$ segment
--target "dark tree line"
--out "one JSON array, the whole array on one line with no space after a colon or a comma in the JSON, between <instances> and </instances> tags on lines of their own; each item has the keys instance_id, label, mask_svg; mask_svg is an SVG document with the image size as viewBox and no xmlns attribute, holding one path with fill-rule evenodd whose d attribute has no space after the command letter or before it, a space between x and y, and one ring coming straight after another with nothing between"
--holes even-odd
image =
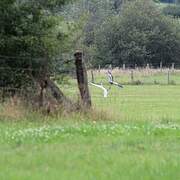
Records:
<instances>
[{"instance_id":1,"label":"dark tree line","mask_svg":"<svg viewBox=\"0 0 180 180\"><path fill-rule=\"evenodd\" d=\"M26 0L22 1L16 0L0 0L0 54L1 68L5 70L0 72L0 85L9 86L13 85L18 88L24 85L24 82L30 84L40 81L45 77L50 79L50 74L60 70L65 67L70 69L70 65L65 65L61 58L63 52L69 53L74 48L80 48L84 50L87 63L95 68L99 65L103 67L109 64L116 66L120 66L124 63L131 64L135 64L142 66L147 63L158 64L161 62L165 65L173 62L180 63L180 31L179 20L167 14L152 0L92 0L79 0L64 6L67 1L59 0Z\"/></svg>"},{"instance_id":2,"label":"dark tree line","mask_svg":"<svg viewBox=\"0 0 180 180\"><path fill-rule=\"evenodd\" d=\"M23 83L30 83L35 80L39 79L48 75L53 70L54 64L55 64L53 58L60 54L67 38L67 34L62 30L61 26L66 26L62 19L56 12L57 8L59 8L68 1L56 0L26 0L22 1L16 0L1 0L0 3L0 69L1 67L0 76L0 84L6 86L10 85L18 88L24 85Z\"/></svg>"},{"instance_id":3,"label":"dark tree line","mask_svg":"<svg viewBox=\"0 0 180 180\"><path fill-rule=\"evenodd\" d=\"M179 51L180 45L180 29L178 17L179 5L168 6L164 8L159 7L158 1L148 0L109 0L105 1L97 0L92 1L82 0L74 4L74 10L65 17L71 17L71 19L77 21L78 18L72 18L75 17L80 17L81 15L85 15L81 28L82 29L80 39L80 43L86 54L86 60L90 66L97 67L100 65L104 67L110 64L114 66L122 66L123 63L134 65L143 66L148 63L159 67L160 62L167 66L172 63L180 63L180 55ZM168 10L171 8L175 8L176 10L174 15Z\"/></svg>"},{"instance_id":4,"label":"dark tree line","mask_svg":"<svg viewBox=\"0 0 180 180\"><path fill-rule=\"evenodd\" d=\"M164 16L162 12L158 9L154 3L150 1L140 1L138 0L133 2L125 4L120 15L113 16L106 20L96 32L95 39L95 49L94 58L93 64L97 67L99 63L101 66L105 66L107 64L111 64L115 66L119 66L124 63L129 64L137 64L138 66L142 66L148 63L158 66L161 61L164 65L168 65L173 62L176 63L180 63L180 28L178 20L175 20L170 17Z\"/></svg>"},{"instance_id":5,"label":"dark tree line","mask_svg":"<svg viewBox=\"0 0 180 180\"><path fill-rule=\"evenodd\" d=\"M68 49L69 37L73 29L73 25L67 23L59 14L60 9L61 11L62 6L66 4L68 0L0 0L0 72L0 88L3 88L3 92L7 90L12 92L13 94L16 93L16 89L23 89L28 98L29 89L32 93L36 93L40 95L40 99L42 99L41 95L44 93L44 89L48 88L52 96L60 103L64 101L69 102L57 86L51 79L51 75L57 70L57 66L60 62L57 63L57 59L61 60L59 57L62 53Z\"/></svg>"}]
</instances>

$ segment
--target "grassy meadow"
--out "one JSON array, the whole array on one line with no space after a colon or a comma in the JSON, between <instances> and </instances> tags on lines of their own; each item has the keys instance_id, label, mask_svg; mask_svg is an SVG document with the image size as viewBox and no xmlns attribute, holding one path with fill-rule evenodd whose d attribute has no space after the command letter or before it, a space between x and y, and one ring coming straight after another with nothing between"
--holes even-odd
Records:
<instances>
[{"instance_id":1,"label":"grassy meadow","mask_svg":"<svg viewBox=\"0 0 180 180\"><path fill-rule=\"evenodd\" d=\"M95 110L85 113L77 113L58 115L45 116L38 113L24 111L19 107L0 106L0 153L0 179L5 180L40 180L38 179L49 180L59 179L66 180L102 180L126 179L149 180L176 180L180 178L180 154L180 113L179 109L180 105L180 85L158 85L148 84L146 85L125 85L123 89L119 89L116 87L111 87L108 98L103 98L102 91L96 87L90 86L93 103ZM68 85L59 86L66 91L67 95L75 98L77 94L74 81L70 81ZM99 76L98 81L105 81L104 76ZM108 88L109 84L103 83Z\"/></svg>"}]
</instances>

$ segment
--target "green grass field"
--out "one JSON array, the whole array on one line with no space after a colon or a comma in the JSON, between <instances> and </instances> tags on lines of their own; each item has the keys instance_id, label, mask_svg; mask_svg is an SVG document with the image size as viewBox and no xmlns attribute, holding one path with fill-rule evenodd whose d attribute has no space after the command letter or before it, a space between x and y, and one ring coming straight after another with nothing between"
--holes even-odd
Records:
<instances>
[{"instance_id":1,"label":"green grass field","mask_svg":"<svg viewBox=\"0 0 180 180\"><path fill-rule=\"evenodd\" d=\"M114 80L123 84L128 85L133 85L131 84L138 85L142 84L145 85L180 85L180 71L176 69L175 70L169 69L161 69L163 70L157 69L138 69L134 70L128 69L124 70L120 69L113 69L112 73L114 77ZM102 82L103 84L107 84L107 70L101 70L100 72L96 71L93 71L95 82ZM92 73L88 72L89 79L91 80L91 74ZM132 78L133 76L133 80Z\"/></svg>"},{"instance_id":2,"label":"green grass field","mask_svg":"<svg viewBox=\"0 0 180 180\"><path fill-rule=\"evenodd\" d=\"M45 117L31 112L23 117L13 119L10 117L0 116L1 121L0 124L0 179L5 180L34 180L38 179L49 180L59 179L66 180L95 180L113 180L117 179L138 180L175 180L180 179L180 113L179 109L180 105L180 86L149 85L137 86L129 85L120 90L114 87L110 90L108 98L103 98L101 90L91 87L91 92L94 106L102 113L106 110L107 112L99 116L99 120L92 115L85 115L77 114L63 116ZM64 87L67 94L75 96L77 92L75 89Z\"/></svg>"}]
</instances>

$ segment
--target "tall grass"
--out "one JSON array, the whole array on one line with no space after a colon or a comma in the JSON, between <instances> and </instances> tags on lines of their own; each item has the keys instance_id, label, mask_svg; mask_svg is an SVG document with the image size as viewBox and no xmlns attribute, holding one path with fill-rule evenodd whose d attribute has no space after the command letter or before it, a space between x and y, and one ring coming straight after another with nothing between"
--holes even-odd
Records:
<instances>
[{"instance_id":1,"label":"tall grass","mask_svg":"<svg viewBox=\"0 0 180 180\"><path fill-rule=\"evenodd\" d=\"M100 90L90 86L93 105L91 110L83 112L69 112L60 110L55 113L48 115L38 111L33 111L25 106L19 101L15 103L10 101L0 106L0 150L1 154L0 159L0 179L27 180L53 179L74 180L98 179L109 180L119 179L168 180L174 180L179 179L180 155L179 157L180 145L179 141L180 133L180 113L179 109L180 103L179 86L167 86L153 85L133 86L129 85L120 90L115 87L111 88L108 98L104 98ZM74 98L78 92L73 79L71 84L64 86L64 92Z\"/></svg>"}]
</instances>

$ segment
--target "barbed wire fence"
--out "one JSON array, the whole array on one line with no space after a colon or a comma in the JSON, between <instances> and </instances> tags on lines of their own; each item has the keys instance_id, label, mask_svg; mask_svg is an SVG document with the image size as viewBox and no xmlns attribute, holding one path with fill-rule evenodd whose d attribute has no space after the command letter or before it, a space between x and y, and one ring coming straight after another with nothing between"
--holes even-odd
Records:
<instances>
[{"instance_id":1,"label":"barbed wire fence","mask_svg":"<svg viewBox=\"0 0 180 180\"><path fill-rule=\"evenodd\" d=\"M106 65L104 69L100 66L97 68L87 67L87 73L90 92L93 104L100 109L106 109L114 106L111 106L114 102L119 101L118 97L122 96L121 92L124 91L118 84L124 86L125 87L129 85L174 85L172 86L180 85L180 64L176 63L170 63L165 66L161 63L148 64L145 66L141 67L134 64L124 64L119 67L114 67L111 65ZM26 100L30 100L37 96L37 90L28 85L28 78L23 76L34 73L39 74L43 73L43 69L31 66L29 66L29 62L33 59L24 57L0 56L0 98L1 102L5 101L7 97L12 97L15 93L19 96L26 99ZM64 54L62 57L55 58L54 61L57 64L52 68L56 68L49 71L49 75L52 80L56 82L62 91L69 97L74 100L78 100L80 97L80 93L78 89L77 76L75 61L73 54L72 56ZM23 63L23 67L17 67L13 64L17 58ZM21 79L23 86L18 88L18 82L16 83L17 79ZM37 63L43 60L43 58L33 58ZM110 72L113 77L113 83L109 76L108 72ZM4 84L4 81L8 79L9 80L9 84ZM12 64L12 66L6 66L7 62ZM119 83L117 84L112 84L114 83ZM114 88L116 90L111 90Z\"/></svg>"},{"instance_id":2,"label":"barbed wire fence","mask_svg":"<svg viewBox=\"0 0 180 180\"><path fill-rule=\"evenodd\" d=\"M17 95L22 98L25 98L26 101L30 100L34 100L35 98L39 99L39 106L43 106L44 102L44 94L47 93L47 89L51 90L51 95L58 101L61 95L67 102L71 102L65 98L64 94L67 95L73 99L76 99L74 93L76 93L76 97L79 97L84 106L91 106L91 101L88 90L87 72L82 59L82 52L77 52L72 56L64 56L53 59L53 65L48 67L48 72L46 69L46 64L47 59L41 58L33 58L5 56L0 56L0 60L1 64L0 69L0 96L1 102L4 102L6 98L17 96ZM33 59L33 65L31 64ZM46 85L43 83L47 83ZM58 91L58 87L60 88Z\"/></svg>"},{"instance_id":3,"label":"barbed wire fence","mask_svg":"<svg viewBox=\"0 0 180 180\"><path fill-rule=\"evenodd\" d=\"M147 64L146 66L138 66L134 64L125 64L119 67L109 65L109 64L104 67L106 68L102 68L99 65L98 68L88 68L88 76L90 84L91 94L94 105L97 109L101 110L106 111L110 114L112 113L117 115L117 117L130 115L133 116L133 109L140 116L146 113L150 115L149 117L153 116L156 108L159 112L159 117L173 116L173 111L170 110L173 106L174 99L180 97L180 95L177 90L180 83L180 64L176 63L171 63L164 65L160 62L161 63L155 63L152 65ZM109 78L109 71L113 77L114 85ZM106 89L108 95L104 95L104 88ZM123 86L123 88L116 86L119 84ZM91 82L92 82L99 86L94 86ZM139 107L139 111L137 108L134 107ZM143 111L140 110L143 109Z\"/></svg>"}]
</instances>

